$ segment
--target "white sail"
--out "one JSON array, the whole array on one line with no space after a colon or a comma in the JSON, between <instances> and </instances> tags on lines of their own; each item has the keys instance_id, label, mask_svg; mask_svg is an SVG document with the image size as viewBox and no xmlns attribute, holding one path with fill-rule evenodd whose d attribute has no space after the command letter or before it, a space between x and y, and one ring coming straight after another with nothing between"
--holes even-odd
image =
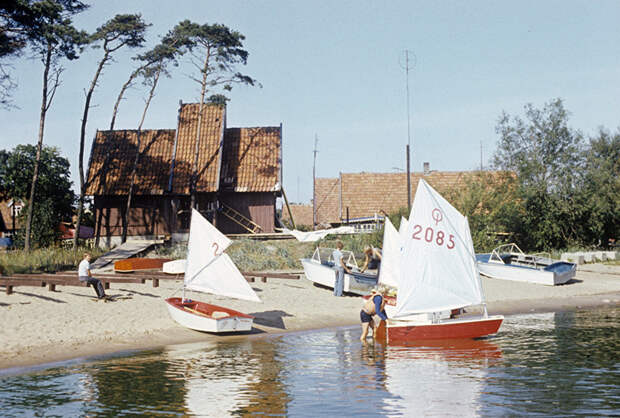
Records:
<instances>
[{"instance_id":1,"label":"white sail","mask_svg":"<svg viewBox=\"0 0 620 418\"><path fill-rule=\"evenodd\" d=\"M188 254L184 280L185 288L213 294L255 301L261 301L229 257L222 252L233 242L224 235L197 211L192 208L192 214L188 247Z\"/></svg>"},{"instance_id":2,"label":"white sail","mask_svg":"<svg viewBox=\"0 0 620 418\"><path fill-rule=\"evenodd\" d=\"M434 312L480 304L483 300L479 276L476 265L473 243L466 218L425 182L422 178L418 185L408 224L401 265L397 302L396 317L423 312Z\"/></svg>"},{"instance_id":3,"label":"white sail","mask_svg":"<svg viewBox=\"0 0 620 418\"><path fill-rule=\"evenodd\" d=\"M406 231L407 233L408 221L406 217L401 216L401 220L398 232L401 237L402 240L405 241Z\"/></svg>"},{"instance_id":4,"label":"white sail","mask_svg":"<svg viewBox=\"0 0 620 418\"><path fill-rule=\"evenodd\" d=\"M235 265L228 255L224 253L217 258L206 268L197 275L190 283L186 285L187 289L229 297L233 298L260 302L259 298Z\"/></svg>"},{"instance_id":5,"label":"white sail","mask_svg":"<svg viewBox=\"0 0 620 418\"><path fill-rule=\"evenodd\" d=\"M391 222L388 217L385 217L384 230L381 265L378 282L392 287L398 287L398 281L400 274L400 266L402 242L400 235Z\"/></svg>"}]
</instances>

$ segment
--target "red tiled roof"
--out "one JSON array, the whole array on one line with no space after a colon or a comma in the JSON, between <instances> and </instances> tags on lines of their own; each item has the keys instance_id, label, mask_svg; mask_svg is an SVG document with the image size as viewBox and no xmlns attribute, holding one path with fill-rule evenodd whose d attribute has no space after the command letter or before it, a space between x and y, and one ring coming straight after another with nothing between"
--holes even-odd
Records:
<instances>
[{"instance_id":1,"label":"red tiled roof","mask_svg":"<svg viewBox=\"0 0 620 418\"><path fill-rule=\"evenodd\" d=\"M340 222L340 178L316 178L315 186L316 202L316 217L317 224L328 223L336 223Z\"/></svg>"},{"instance_id":2,"label":"red tiled roof","mask_svg":"<svg viewBox=\"0 0 620 418\"><path fill-rule=\"evenodd\" d=\"M403 207L407 207L407 173L342 173L340 179L316 179L317 201L319 205L317 211L317 218L319 222L338 223L346 218L348 209L349 219L371 217L377 214L392 213ZM428 174L416 173L411 173L411 198L413 202L419 179L423 178L434 188L441 192L458 185L475 172L434 172Z\"/></svg>"},{"instance_id":3,"label":"red tiled roof","mask_svg":"<svg viewBox=\"0 0 620 418\"><path fill-rule=\"evenodd\" d=\"M220 156L220 146L223 139L225 112L225 107L217 105L204 105L200 130L199 153L197 168L197 181L196 188L197 192L215 192L218 188L218 183ZM178 133L172 193L189 195L190 191L190 181L194 166L196 147L196 138L198 127L200 103L182 104L179 115Z\"/></svg>"},{"instance_id":4,"label":"red tiled roof","mask_svg":"<svg viewBox=\"0 0 620 418\"><path fill-rule=\"evenodd\" d=\"M312 226L313 220L313 209L312 205L291 204L289 205L296 227L303 226ZM289 220L290 218L287 208L283 205L282 212L282 220Z\"/></svg>"},{"instance_id":5,"label":"red tiled roof","mask_svg":"<svg viewBox=\"0 0 620 418\"><path fill-rule=\"evenodd\" d=\"M214 192L219 189L226 190L257 192L276 191L281 183L281 127L239 128L225 129L225 106L206 104L203 109L203 116L201 124L197 170L197 192ZM190 194L190 180L193 172L196 144L199 104L184 104L180 107L178 130L145 130L141 132L140 158L134 192L139 195L160 195L168 191L173 159L172 193L186 195ZM116 130L112 131L98 131L92 147L86 195L126 195L129 189L131 173L137 150L137 130ZM224 142L224 153L221 146Z\"/></svg>"},{"instance_id":6,"label":"red tiled roof","mask_svg":"<svg viewBox=\"0 0 620 418\"><path fill-rule=\"evenodd\" d=\"M138 130L118 130L114 131L98 131L92 147L87 191L85 195L128 195L131 179L131 174L136 155L138 136ZM167 190L170 167L170 162L173 149L175 130L142 130L140 137L140 150L141 154L136 173L136 180L133 193L145 195L161 195Z\"/></svg>"},{"instance_id":7,"label":"red tiled roof","mask_svg":"<svg viewBox=\"0 0 620 418\"><path fill-rule=\"evenodd\" d=\"M225 130L224 149L221 168L220 185L221 190L233 190L237 192L264 192L279 190L281 161L280 155L281 143L281 127L257 127L255 128L229 128Z\"/></svg>"}]
</instances>

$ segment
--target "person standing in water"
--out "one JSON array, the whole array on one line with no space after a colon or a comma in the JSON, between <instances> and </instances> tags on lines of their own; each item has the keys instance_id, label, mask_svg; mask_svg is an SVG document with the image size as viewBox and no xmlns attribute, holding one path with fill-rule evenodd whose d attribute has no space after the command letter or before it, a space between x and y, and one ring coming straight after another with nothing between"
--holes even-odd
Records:
<instances>
[{"instance_id":1,"label":"person standing in water","mask_svg":"<svg viewBox=\"0 0 620 418\"><path fill-rule=\"evenodd\" d=\"M373 290L369 299L365 301L360 312L360 316L362 327L362 333L360 340L365 343L368 333L369 327L373 327L373 338L376 339L377 335L376 333L378 326L373 319L373 315L377 315L380 319L384 321L388 319L385 310L385 289L378 287Z\"/></svg>"}]
</instances>

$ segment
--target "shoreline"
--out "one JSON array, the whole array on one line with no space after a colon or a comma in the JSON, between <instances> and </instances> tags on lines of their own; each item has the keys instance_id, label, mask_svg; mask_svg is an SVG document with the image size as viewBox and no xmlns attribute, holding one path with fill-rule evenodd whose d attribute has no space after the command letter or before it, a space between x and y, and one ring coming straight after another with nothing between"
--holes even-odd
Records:
<instances>
[{"instance_id":1,"label":"shoreline","mask_svg":"<svg viewBox=\"0 0 620 418\"><path fill-rule=\"evenodd\" d=\"M270 279L265 283L250 283L263 302L248 302L201 294L194 296L206 302L235 309L255 316L253 332L223 336L192 331L179 326L170 318L163 299L178 287L179 281L161 281L159 289L141 284L117 284L107 292L117 299L107 303L92 301L94 292L91 288L63 287L53 293L44 288L18 287L13 295L0 294L0 318L4 325L0 331L0 374L12 373L74 361L81 361L100 356L128 352L156 349L169 345L210 341L232 341L329 328L359 326L359 312L362 302L359 296L333 297L330 289L318 287L303 277L299 280ZM514 315L541 312L566 311L620 306L620 267L612 272L579 271L573 283L554 287L484 278L482 282L490 315Z\"/></svg>"}]
</instances>

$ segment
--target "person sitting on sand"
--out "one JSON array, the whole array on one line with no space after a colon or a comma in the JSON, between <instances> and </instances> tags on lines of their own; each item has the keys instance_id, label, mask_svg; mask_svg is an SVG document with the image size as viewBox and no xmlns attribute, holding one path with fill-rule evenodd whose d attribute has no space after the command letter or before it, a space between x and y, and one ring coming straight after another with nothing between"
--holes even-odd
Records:
<instances>
[{"instance_id":1,"label":"person sitting on sand","mask_svg":"<svg viewBox=\"0 0 620 418\"><path fill-rule=\"evenodd\" d=\"M382 257L380 250L377 249L371 246L366 246L364 249L365 260L363 266L360 271L362 273L368 270L368 273L378 274Z\"/></svg>"},{"instance_id":2,"label":"person sitting on sand","mask_svg":"<svg viewBox=\"0 0 620 418\"><path fill-rule=\"evenodd\" d=\"M361 342L365 342L368 334L369 327L373 327L373 338L377 339L377 333L376 333L378 326L373 319L373 315L377 315L383 321L387 320L387 316L384 309L386 301L385 300L385 288L381 287L375 287L373 290L369 299L365 301L360 313L360 317L362 325L362 334L360 338Z\"/></svg>"},{"instance_id":3,"label":"person sitting on sand","mask_svg":"<svg viewBox=\"0 0 620 418\"><path fill-rule=\"evenodd\" d=\"M334 267L336 270L336 276L334 286L334 296L339 296L339 297L343 295L344 281L344 275L345 271L350 274L350 271L345 264L343 255L342 250L344 245L341 241L337 241L336 245L336 249L333 251L332 256L334 263Z\"/></svg>"},{"instance_id":4,"label":"person sitting on sand","mask_svg":"<svg viewBox=\"0 0 620 418\"><path fill-rule=\"evenodd\" d=\"M103 299L106 297L103 286L100 280L92 277L90 270L90 263L91 257L90 253L84 253L84 258L80 263L78 269L78 277L81 282L86 282L94 287L97 296L99 300Z\"/></svg>"}]
</instances>

